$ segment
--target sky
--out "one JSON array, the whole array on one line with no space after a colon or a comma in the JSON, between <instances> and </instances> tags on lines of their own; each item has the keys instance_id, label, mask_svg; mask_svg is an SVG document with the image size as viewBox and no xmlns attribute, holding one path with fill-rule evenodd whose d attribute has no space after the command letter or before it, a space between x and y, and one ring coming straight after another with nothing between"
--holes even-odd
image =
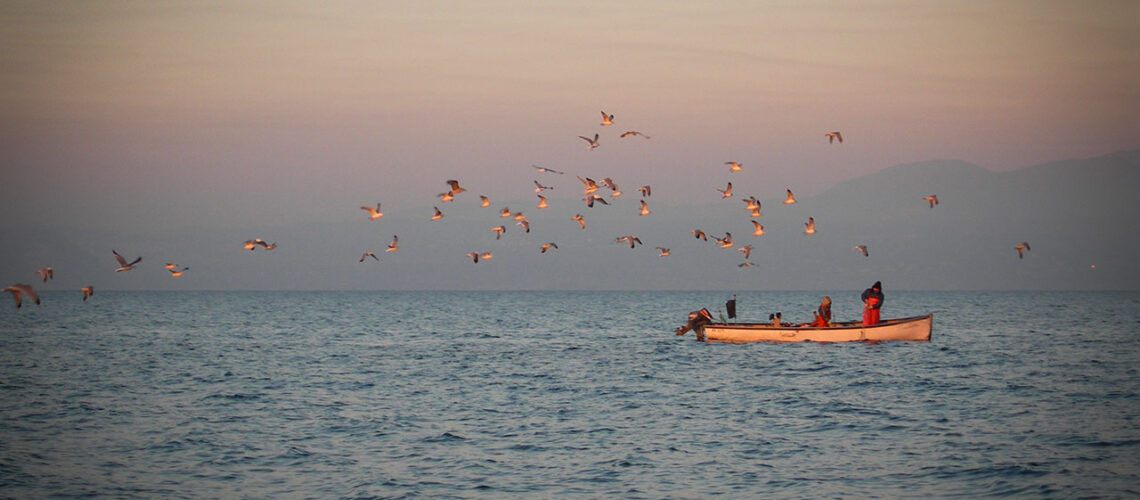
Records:
<instances>
[{"instance_id":1,"label":"sky","mask_svg":"<svg viewBox=\"0 0 1140 500\"><path fill-rule=\"evenodd\" d=\"M102 233L120 247L167 253L148 256L149 276L120 278L100 268L98 281L108 287L143 288L172 286L157 264L176 259L207 271L223 254L201 242L262 236L249 229L301 224L363 224L360 206L380 203L394 216L431 210L450 178L470 189L449 210L474 211L473 197L533 202L533 180L557 181L556 195L579 204L575 174L654 186L655 202L700 203L727 179L724 161L739 161L746 170L731 178L762 198L776 199L789 187L809 198L841 182L908 162L955 158L997 171L1140 148L1140 5L1130 1L984 2L853 1L849 2L530 2L506 0L483 2L323 2L11 1L0 3L0 180L5 232L22 225L42 227L40 253L7 251L28 260L2 269L49 266L76 274L85 261L57 248ZM191 288L304 288L280 269L243 282L198 280ZM417 288L418 273L405 270L381 287ZM196 235L176 249L146 244L169 234ZM532 164L568 172L561 178L537 176ZM579 137L601 134L600 147L590 150ZM336 289L340 278L330 275L312 286ZM824 133L842 130L844 143L829 144ZM601 111L614 114L614 126L600 127ZM376 231L376 247L383 250L389 230ZM100 260L113 269L107 248L97 248ZM32 276L0 276L4 282L30 281ZM652 137L617 138L629 129Z\"/></svg>"}]
</instances>

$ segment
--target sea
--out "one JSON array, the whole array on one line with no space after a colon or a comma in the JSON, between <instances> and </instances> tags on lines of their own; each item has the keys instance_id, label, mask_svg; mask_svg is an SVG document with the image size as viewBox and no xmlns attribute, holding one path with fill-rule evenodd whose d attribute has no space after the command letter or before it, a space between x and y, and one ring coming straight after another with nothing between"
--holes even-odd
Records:
<instances>
[{"instance_id":1,"label":"sea","mask_svg":"<svg viewBox=\"0 0 1140 500\"><path fill-rule=\"evenodd\" d=\"M41 306L26 303L19 311L5 298L0 309L0 497L11 498L833 498L1139 498L1140 486L1140 292L943 292L886 290L884 318L934 313L931 342L706 344L673 331L702 306L719 316L735 293L740 321L763 321L779 310L786 321L807 322L823 295L831 296L836 321L859 317L859 291L779 292L748 291L160 292L102 291L84 302L79 291L43 291Z\"/></svg>"}]
</instances>

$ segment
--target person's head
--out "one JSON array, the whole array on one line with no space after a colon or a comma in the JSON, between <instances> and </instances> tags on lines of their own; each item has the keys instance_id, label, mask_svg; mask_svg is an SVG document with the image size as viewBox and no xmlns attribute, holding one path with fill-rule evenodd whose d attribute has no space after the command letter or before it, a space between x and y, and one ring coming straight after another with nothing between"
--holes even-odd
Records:
<instances>
[{"instance_id":1,"label":"person's head","mask_svg":"<svg viewBox=\"0 0 1140 500\"><path fill-rule=\"evenodd\" d=\"M830 306L831 304L831 300L829 296L824 296L821 302L822 307L823 306Z\"/></svg>"},{"instance_id":2,"label":"person's head","mask_svg":"<svg viewBox=\"0 0 1140 500\"><path fill-rule=\"evenodd\" d=\"M880 291L882 290L882 286L881 281L876 281L872 286L873 291L874 290Z\"/></svg>"}]
</instances>

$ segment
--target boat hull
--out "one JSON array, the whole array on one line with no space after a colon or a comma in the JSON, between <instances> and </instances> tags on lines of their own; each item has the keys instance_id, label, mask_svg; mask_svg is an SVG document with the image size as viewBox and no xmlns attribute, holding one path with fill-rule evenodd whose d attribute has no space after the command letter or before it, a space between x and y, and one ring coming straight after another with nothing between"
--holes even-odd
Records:
<instances>
[{"instance_id":1,"label":"boat hull","mask_svg":"<svg viewBox=\"0 0 1140 500\"><path fill-rule=\"evenodd\" d=\"M860 322L839 323L829 327L778 327L768 324L740 323L710 323L702 327L703 332L698 332L698 338L708 342L746 343L751 342L802 342L806 341L825 342L930 341L932 326L932 315L905 318L888 319L875 326L863 326Z\"/></svg>"}]
</instances>

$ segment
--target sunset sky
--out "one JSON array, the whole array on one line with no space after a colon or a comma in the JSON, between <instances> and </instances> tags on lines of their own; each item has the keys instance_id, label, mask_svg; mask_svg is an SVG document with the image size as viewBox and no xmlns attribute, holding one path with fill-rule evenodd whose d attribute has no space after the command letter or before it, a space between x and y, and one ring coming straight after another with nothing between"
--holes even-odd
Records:
<instances>
[{"instance_id":1,"label":"sunset sky","mask_svg":"<svg viewBox=\"0 0 1140 500\"><path fill-rule=\"evenodd\" d=\"M175 225L204 230L240 225L359 220L361 205L382 202L392 213L436 205L446 179L460 179L471 194L533 201L534 164L588 176L654 185L654 196L681 204L709 195L725 178L724 161L740 161L746 168L735 179L762 197L779 197L789 185L808 197L839 182L902 163L957 158L998 172L1060 159L1095 156L1140 147L1140 5L1133 1L987 2L728 2L616 1L326 2L9 1L0 3L0 170L5 224L82 224L85 230L143 234ZM567 175L558 195L577 198L576 180ZM578 136L602 133L601 146L591 152ZM843 131L844 144L828 144L824 132ZM615 114L614 127L600 127L601 110ZM617 139L627 129L653 137ZM30 281L29 277L0 276L5 282ZM19 268L43 265L33 258Z\"/></svg>"}]
</instances>

